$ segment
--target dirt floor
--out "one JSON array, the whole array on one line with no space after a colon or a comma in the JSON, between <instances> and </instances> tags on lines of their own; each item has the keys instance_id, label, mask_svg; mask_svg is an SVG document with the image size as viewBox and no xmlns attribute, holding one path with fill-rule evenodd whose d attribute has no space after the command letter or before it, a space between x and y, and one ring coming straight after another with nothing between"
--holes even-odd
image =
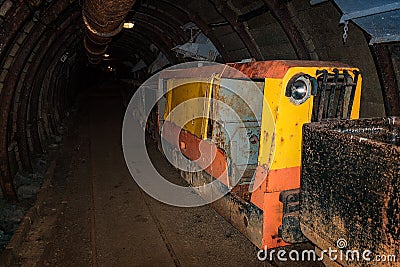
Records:
<instances>
[{"instance_id":1,"label":"dirt floor","mask_svg":"<svg viewBox=\"0 0 400 267\"><path fill-rule=\"evenodd\" d=\"M14 260L14 266L245 266L289 266L288 263L262 262L257 259L257 248L210 207L206 206L198 208L177 208L159 202L146 195L134 182L125 164L121 146L121 126L125 110L118 89L108 86L90 92L82 102L77 120L64 139L59 156L56 161L50 182L43 190L45 197L38 210L38 216L18 250L19 254ZM158 162L158 168L172 179L180 180L178 172L170 166L154 147L149 146L149 152L154 160ZM298 263L290 266L313 266L306 263Z\"/></svg>"}]
</instances>

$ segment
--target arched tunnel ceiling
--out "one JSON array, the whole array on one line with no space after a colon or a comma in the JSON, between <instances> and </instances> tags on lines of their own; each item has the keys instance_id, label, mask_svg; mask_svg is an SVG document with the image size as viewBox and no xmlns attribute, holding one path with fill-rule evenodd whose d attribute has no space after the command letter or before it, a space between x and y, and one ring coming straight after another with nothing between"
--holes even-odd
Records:
<instances>
[{"instance_id":1,"label":"arched tunnel ceiling","mask_svg":"<svg viewBox=\"0 0 400 267\"><path fill-rule=\"evenodd\" d=\"M170 49L179 44L189 41L190 37L190 31L183 32L182 28L186 23L193 22L212 42L216 47L222 56L222 61L228 62L233 59L237 60L239 56L229 55L229 49L235 54L240 54L244 58L254 58L257 60L262 60L270 57L263 52L255 37L244 23L252 19L265 13L269 16L270 23L278 23L273 17L280 18L285 11L278 3L273 1L266 4L261 1L249 3L243 2L236 6L228 2L222 1L198 1L189 5L184 1L148 1L144 3L137 2L127 16L126 21L135 21L135 28L142 28L138 30L130 30L139 34L145 32L165 36L155 44L160 50ZM291 48L290 55L293 58L310 59L311 57L306 50L305 44L299 40L300 33L293 27L292 23L281 23L286 26L282 29L278 29L282 41L287 44L289 43L284 31L289 32L292 40L292 45L295 49ZM247 15L246 21L240 21L239 18ZM268 11L268 8L280 9L274 12ZM256 13L254 12L263 8L263 12Z\"/></svg>"},{"instance_id":2,"label":"arched tunnel ceiling","mask_svg":"<svg viewBox=\"0 0 400 267\"><path fill-rule=\"evenodd\" d=\"M385 112L390 115L400 114L400 101L398 91L400 52L398 43L368 47L369 36L350 23L347 44L342 41L343 28L337 24L342 14L331 1L312 7L308 0L259 0L255 1L237 0L202 0L198 1L148 0L104 1L110 9L115 6L125 12L123 16L108 10L104 14L113 21L104 28L112 31L97 37L89 34L81 14L92 14L95 9L101 11L101 5L84 0L0 0L0 185L4 196L10 199L16 199L16 173L30 174L36 170L38 158L47 150L48 145L62 133L61 126L76 95L89 81L91 71L97 66L88 64L83 41L85 35L92 44L86 46L98 54L92 59L101 60L99 66L126 63L128 75L133 65L142 60L149 69L162 52L171 65L192 59L176 53L172 49L189 41L197 31L192 32L182 27L191 22L209 39L220 55L217 60L223 62L232 62L252 58L256 60L286 59L342 61L360 68L363 72L363 83L362 116L381 116ZM132 29L119 29L123 21L135 22ZM145 78L152 74L145 68ZM93 28L93 32L104 30ZM110 58L104 57L104 53L108 53ZM86 24L92 18L86 18Z\"/></svg>"},{"instance_id":3,"label":"arched tunnel ceiling","mask_svg":"<svg viewBox=\"0 0 400 267\"><path fill-rule=\"evenodd\" d=\"M268 50L268 40L259 41L258 39L267 39L265 35L269 29L267 26L280 23L281 27L274 27L274 39L278 39L287 49L286 58L310 59L314 57L302 38L301 33L291 20L289 10L282 4L277 1L252 1L251 3L244 1L229 2L225 1L198 1L187 5L187 1L155 1L137 2L127 16L126 21L133 21L146 32L154 32L166 36L156 45L161 49L167 48L172 49L171 44L176 45L180 43L189 41L190 33L182 31L182 26L189 22L195 23L198 27L214 44L222 56L222 61L228 62L242 58L254 58L258 60L275 58ZM258 29L252 29L248 24L259 16L263 16L267 23L264 32L262 27Z\"/></svg>"}]
</instances>

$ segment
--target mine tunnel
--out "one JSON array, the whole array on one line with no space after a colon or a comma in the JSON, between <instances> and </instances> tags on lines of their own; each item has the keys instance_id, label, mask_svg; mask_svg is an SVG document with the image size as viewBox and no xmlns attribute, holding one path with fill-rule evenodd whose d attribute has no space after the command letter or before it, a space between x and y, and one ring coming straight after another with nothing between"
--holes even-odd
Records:
<instances>
[{"instance_id":1,"label":"mine tunnel","mask_svg":"<svg viewBox=\"0 0 400 267\"><path fill-rule=\"evenodd\" d=\"M205 266L363 266L361 261L337 260L304 260L294 256L285 261L267 253L267 246L297 255L304 251L322 251L332 244L335 249L367 249L387 259L387 266L398 266L399 250L399 139L400 91L399 1L287 0L201 0L197 1L169 0L0 0L0 266ZM165 79L178 79L174 73L162 72L178 64L190 64L189 78L195 78L208 63L242 70L260 88L285 87L279 96L268 92L268 97L279 99L279 105L269 110L276 126L275 139L263 131L266 116L263 108L261 125L246 124L250 151L257 150L251 170L255 177L266 176L268 182L251 193L247 191L254 181L240 180L237 187L230 185L231 168L238 168L240 159L228 157L229 146L217 146L222 163L228 170L227 181L221 183L230 199L199 207L174 207L150 196L135 180L121 145L125 112L136 103L130 100L149 78L159 75ZM138 125L135 129L146 128L147 152L160 173L173 183L185 186L197 177L185 175L174 167L159 150L157 118ZM197 121L181 130L178 148L190 160L190 145L214 138L214 128L203 128L214 122L201 122L199 134L195 133ZM196 86L208 97L239 103L235 98L218 88L230 79L224 67L219 78L208 80L209 87ZM339 105L342 98L349 96L350 108L343 116L329 117L337 110L323 104L325 93L331 97L327 102ZM260 164L269 158L261 153L268 143L282 163ZM172 92L165 105L179 105ZM290 80L286 74L297 68L304 68ZM213 178L215 171L205 168L204 176ZM188 87L179 97L185 98L193 87ZM166 110L162 122L168 127ZM173 135L175 128L167 128L167 134ZM243 79L235 79L237 83L248 85ZM335 89L350 92L336 95ZM296 150L287 153L279 147ZM253 106L262 106L257 99ZM219 79L219 87L212 84ZM135 155L139 160L146 155ZM319 111L313 105L322 105Z\"/></svg>"}]
</instances>

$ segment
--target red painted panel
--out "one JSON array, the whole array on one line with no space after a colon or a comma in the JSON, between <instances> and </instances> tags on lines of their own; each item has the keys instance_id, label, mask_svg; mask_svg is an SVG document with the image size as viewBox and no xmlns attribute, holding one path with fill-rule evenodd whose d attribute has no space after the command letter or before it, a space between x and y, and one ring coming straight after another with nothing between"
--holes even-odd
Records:
<instances>
[{"instance_id":1,"label":"red painted panel","mask_svg":"<svg viewBox=\"0 0 400 267\"><path fill-rule=\"evenodd\" d=\"M166 121L163 127L163 135L164 139L181 151L186 157L195 162L210 175L218 179L227 186L229 186L227 163L225 153L214 144L212 144L205 140L203 140L173 124L173 123ZM179 136L179 138L175 137Z\"/></svg>"}]
</instances>

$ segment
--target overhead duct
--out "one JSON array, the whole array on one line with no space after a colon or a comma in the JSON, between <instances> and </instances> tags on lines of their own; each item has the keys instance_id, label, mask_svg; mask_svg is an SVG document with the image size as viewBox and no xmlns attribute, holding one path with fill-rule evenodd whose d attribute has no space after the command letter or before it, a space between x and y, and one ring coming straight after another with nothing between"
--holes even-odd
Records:
<instances>
[{"instance_id":1,"label":"overhead duct","mask_svg":"<svg viewBox=\"0 0 400 267\"><path fill-rule=\"evenodd\" d=\"M122 30L125 17L134 4L136 0L117 0L119 1L107 0L100 1L96 0L85 0L83 5L82 16L85 26L86 33L84 39L84 45L91 63L96 63L100 62L102 55L106 52L108 45L111 41L113 36L117 35Z\"/></svg>"}]
</instances>

